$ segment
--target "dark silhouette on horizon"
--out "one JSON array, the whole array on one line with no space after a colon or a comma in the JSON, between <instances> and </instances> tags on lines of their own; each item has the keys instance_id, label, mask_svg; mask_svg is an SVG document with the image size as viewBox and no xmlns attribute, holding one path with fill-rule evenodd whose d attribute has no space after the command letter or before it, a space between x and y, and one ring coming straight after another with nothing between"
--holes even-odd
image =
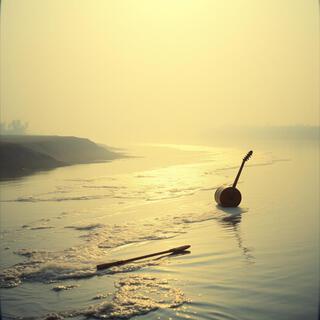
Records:
<instances>
[{"instance_id":1,"label":"dark silhouette on horizon","mask_svg":"<svg viewBox=\"0 0 320 320\"><path fill-rule=\"evenodd\" d=\"M3 135L22 135L26 134L27 129L29 124L28 123L28 122L23 123L21 120L14 120L9 123L3 122L0 123L0 134Z\"/></svg>"}]
</instances>

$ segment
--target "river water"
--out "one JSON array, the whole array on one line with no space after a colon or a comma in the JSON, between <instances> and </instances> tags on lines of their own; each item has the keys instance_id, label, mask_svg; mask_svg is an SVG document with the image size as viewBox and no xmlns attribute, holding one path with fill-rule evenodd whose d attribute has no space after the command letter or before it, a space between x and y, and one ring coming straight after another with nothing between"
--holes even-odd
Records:
<instances>
[{"instance_id":1,"label":"river water","mask_svg":"<svg viewBox=\"0 0 320 320\"><path fill-rule=\"evenodd\" d=\"M238 186L244 199L237 209L224 209L216 206L213 196L215 188L224 183L232 183L242 159L248 150L241 147L225 147L153 144L132 146L126 151L133 156L111 162L65 167L15 180L1 182L1 310L3 319L131 319L318 319L319 300L319 151L318 141L262 142L254 150L254 156L247 162ZM155 258L96 272L96 264L160 251L186 244L192 245L188 252L180 255Z\"/></svg>"}]
</instances>

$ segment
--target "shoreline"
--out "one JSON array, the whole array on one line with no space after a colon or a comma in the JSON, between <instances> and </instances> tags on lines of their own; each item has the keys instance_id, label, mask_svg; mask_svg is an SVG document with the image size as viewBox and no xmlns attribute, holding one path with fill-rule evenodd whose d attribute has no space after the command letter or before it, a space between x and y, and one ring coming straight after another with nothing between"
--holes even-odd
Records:
<instances>
[{"instance_id":1,"label":"shoreline","mask_svg":"<svg viewBox=\"0 0 320 320\"><path fill-rule=\"evenodd\" d=\"M70 136L53 136L31 135L1 135L0 142L0 153L1 157L0 172L0 180L3 181L26 176L42 171L47 171L56 168L78 164L85 164L103 162L107 162L126 157L123 153L114 151L100 144L98 144L88 139Z\"/></svg>"}]
</instances>

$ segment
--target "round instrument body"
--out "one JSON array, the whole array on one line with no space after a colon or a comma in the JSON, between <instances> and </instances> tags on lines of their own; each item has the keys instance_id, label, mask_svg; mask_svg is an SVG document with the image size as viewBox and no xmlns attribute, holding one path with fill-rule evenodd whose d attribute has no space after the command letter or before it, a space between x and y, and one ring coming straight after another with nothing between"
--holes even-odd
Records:
<instances>
[{"instance_id":1,"label":"round instrument body","mask_svg":"<svg viewBox=\"0 0 320 320\"><path fill-rule=\"evenodd\" d=\"M236 188L231 187L227 186L221 186L216 190L215 195L215 200L217 204L223 207L236 207L240 204L242 197L240 191Z\"/></svg>"}]
</instances>

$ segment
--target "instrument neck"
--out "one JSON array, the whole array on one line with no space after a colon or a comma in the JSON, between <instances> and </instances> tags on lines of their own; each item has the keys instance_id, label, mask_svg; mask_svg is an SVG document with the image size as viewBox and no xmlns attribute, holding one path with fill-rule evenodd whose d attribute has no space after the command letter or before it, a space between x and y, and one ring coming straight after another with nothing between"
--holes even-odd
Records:
<instances>
[{"instance_id":1,"label":"instrument neck","mask_svg":"<svg viewBox=\"0 0 320 320\"><path fill-rule=\"evenodd\" d=\"M236 186L238 182L240 176L243 168L244 166L245 161L243 161L240 167L237 175L232 186L232 188L236 188Z\"/></svg>"}]
</instances>

